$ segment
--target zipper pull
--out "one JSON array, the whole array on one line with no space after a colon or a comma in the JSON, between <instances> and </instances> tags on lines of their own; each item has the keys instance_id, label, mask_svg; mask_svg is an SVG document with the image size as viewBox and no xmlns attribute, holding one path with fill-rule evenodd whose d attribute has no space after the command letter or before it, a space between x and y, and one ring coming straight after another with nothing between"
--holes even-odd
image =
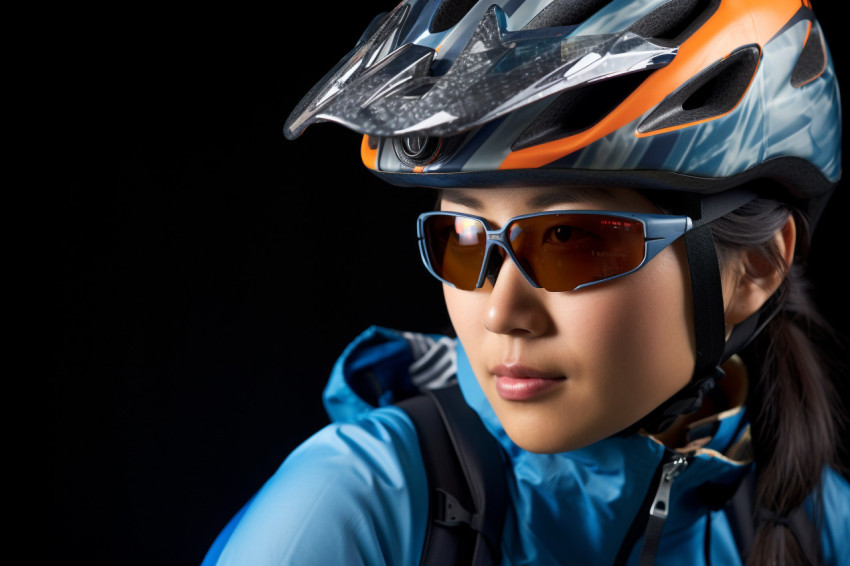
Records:
<instances>
[{"instance_id":1,"label":"zipper pull","mask_svg":"<svg viewBox=\"0 0 850 566\"><path fill-rule=\"evenodd\" d=\"M663 464L661 476L654 499L650 508L650 515L645 532L643 544L638 562L639 566L649 566L653 565L664 526L669 510L670 494L673 482L688 466L690 457L693 453L686 454L674 454L672 460Z\"/></svg>"},{"instance_id":2,"label":"zipper pull","mask_svg":"<svg viewBox=\"0 0 850 566\"><path fill-rule=\"evenodd\" d=\"M670 494L673 482L687 467L689 463L689 455L675 455L673 460L663 465L661 479L654 499L650 509L650 515L662 519L666 519L669 509Z\"/></svg>"}]
</instances>

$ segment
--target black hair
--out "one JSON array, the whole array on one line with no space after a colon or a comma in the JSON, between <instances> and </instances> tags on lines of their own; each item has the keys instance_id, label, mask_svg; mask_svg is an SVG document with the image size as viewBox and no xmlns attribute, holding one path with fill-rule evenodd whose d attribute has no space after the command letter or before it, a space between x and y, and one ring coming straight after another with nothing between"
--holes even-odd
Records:
<instances>
[{"instance_id":1,"label":"black hair","mask_svg":"<svg viewBox=\"0 0 850 566\"><path fill-rule=\"evenodd\" d=\"M845 370L839 366L831 367L830 363L843 357L830 354L824 349L844 350L827 322L816 310L803 274L803 266L808 238L808 226L805 216L782 202L766 198L759 198L711 224L721 268L740 254L754 252L771 267L786 274L776 294L780 311L742 354L750 373L748 398L754 459L757 471L756 504L770 516L783 517L799 506L813 492L819 505L821 480L825 469L830 466L842 472L839 438L847 423L832 380ZM781 521L769 520L758 528L747 566L777 564L808 564L795 538ZM780 255L775 236L788 220L789 214L793 215L801 236L794 263L788 268Z\"/></svg>"}]
</instances>

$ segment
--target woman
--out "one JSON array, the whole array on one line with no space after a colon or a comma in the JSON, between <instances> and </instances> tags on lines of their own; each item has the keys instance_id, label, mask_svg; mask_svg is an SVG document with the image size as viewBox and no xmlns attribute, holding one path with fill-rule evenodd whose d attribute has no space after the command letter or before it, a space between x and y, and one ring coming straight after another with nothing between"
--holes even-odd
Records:
<instances>
[{"instance_id":1,"label":"woman","mask_svg":"<svg viewBox=\"0 0 850 566\"><path fill-rule=\"evenodd\" d=\"M207 555L207 564L417 564L429 529L429 487L417 429L395 401L457 379L464 399L504 451L501 466L490 470L507 481L508 505L496 550L503 564L766 564L847 563L850 558L850 486L836 471L837 415L826 370L814 345L819 320L808 304L798 270L812 229L840 175L838 93L826 45L809 5L791 0L517 1L408 0L374 22L354 51L307 96L286 123L291 138L315 121L331 119L364 134L362 159L378 176L395 185L439 187L439 208L419 218L420 249L427 269L444 283L445 300L458 340L370 328L342 354L325 392L325 404L334 423L303 444L227 527ZM741 529L724 504L754 472L755 533L750 545L740 550Z\"/></svg>"}]
</instances>

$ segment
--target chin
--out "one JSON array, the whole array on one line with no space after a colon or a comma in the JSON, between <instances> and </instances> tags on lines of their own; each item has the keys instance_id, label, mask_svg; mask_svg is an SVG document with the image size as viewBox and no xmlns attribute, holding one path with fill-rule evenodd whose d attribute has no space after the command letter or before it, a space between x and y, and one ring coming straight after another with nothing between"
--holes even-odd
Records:
<instances>
[{"instance_id":1,"label":"chin","mask_svg":"<svg viewBox=\"0 0 850 566\"><path fill-rule=\"evenodd\" d=\"M528 427L524 426L516 427L507 426L503 423L506 432L511 440L518 446L526 451L539 454L552 454L571 451L580 449L602 440L606 436L600 436L599 432L591 433L586 433L561 430L546 430L547 427Z\"/></svg>"},{"instance_id":2,"label":"chin","mask_svg":"<svg viewBox=\"0 0 850 566\"><path fill-rule=\"evenodd\" d=\"M572 451L580 449L590 445L600 440L596 439L585 441L555 442L549 442L534 440L527 442L517 442L512 436L511 438L519 447L528 452L539 454L553 454Z\"/></svg>"}]
</instances>

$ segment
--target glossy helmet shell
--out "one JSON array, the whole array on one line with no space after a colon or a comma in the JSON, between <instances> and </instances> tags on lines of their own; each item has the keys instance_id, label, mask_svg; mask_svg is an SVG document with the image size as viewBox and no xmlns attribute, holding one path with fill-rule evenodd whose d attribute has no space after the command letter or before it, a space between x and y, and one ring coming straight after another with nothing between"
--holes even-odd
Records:
<instances>
[{"instance_id":1,"label":"glossy helmet shell","mask_svg":"<svg viewBox=\"0 0 850 566\"><path fill-rule=\"evenodd\" d=\"M840 177L840 97L828 48L808 0L405 0L389 13L376 19L353 51L308 94L291 115L285 127L286 137L295 138L312 122L335 121L364 134L361 151L364 164L388 183L403 186L461 187L572 184L599 184L711 194L760 178L777 180L786 199L824 201Z\"/></svg>"}]
</instances>

